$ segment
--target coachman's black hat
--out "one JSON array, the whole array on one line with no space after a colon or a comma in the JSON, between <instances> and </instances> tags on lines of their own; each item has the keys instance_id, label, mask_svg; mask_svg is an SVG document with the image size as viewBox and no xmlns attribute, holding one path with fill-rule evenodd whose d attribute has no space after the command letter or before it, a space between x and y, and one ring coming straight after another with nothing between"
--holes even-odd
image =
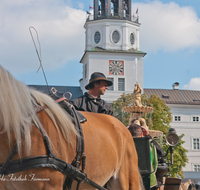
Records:
<instances>
[{"instance_id":1,"label":"coachman's black hat","mask_svg":"<svg viewBox=\"0 0 200 190\"><path fill-rule=\"evenodd\" d=\"M106 76L102 73L98 72L94 72L91 76L89 82L90 83L85 86L86 91L87 90L89 90L90 86L93 82L100 81L106 81L107 82L107 86L110 86L114 83L111 81L107 80Z\"/></svg>"}]
</instances>

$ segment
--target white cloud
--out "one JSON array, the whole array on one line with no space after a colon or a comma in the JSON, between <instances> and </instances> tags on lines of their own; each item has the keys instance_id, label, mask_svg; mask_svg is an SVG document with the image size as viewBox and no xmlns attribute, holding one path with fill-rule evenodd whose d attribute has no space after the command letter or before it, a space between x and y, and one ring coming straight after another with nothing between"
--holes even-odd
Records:
<instances>
[{"instance_id":1,"label":"white cloud","mask_svg":"<svg viewBox=\"0 0 200 190\"><path fill-rule=\"evenodd\" d=\"M8 0L10 1L0 0L0 64L13 73L21 73L33 70L37 70L39 63L28 28L31 26L35 27L38 32L42 50L43 64L46 70L51 70L60 67L69 60L76 58L81 58L84 50L84 31L83 26L86 18L84 11L71 8L64 0Z\"/></svg>"},{"instance_id":2,"label":"white cloud","mask_svg":"<svg viewBox=\"0 0 200 190\"><path fill-rule=\"evenodd\" d=\"M38 32L42 50L43 65L46 70L51 70L62 67L62 65L75 59L80 59L84 52L85 38L85 32L83 27L86 17L86 13L82 10L85 5L78 1L80 10L70 8L72 0L0 0L0 64L10 71L14 74L18 74L38 69L39 63L28 28L32 26L36 28ZM177 51L181 49L196 47L200 45L200 22L198 17L192 7L181 7L177 4L172 2L167 4L164 4L158 1L152 1L154 2L142 3L133 3L133 11L139 10L140 22L141 22L140 37L141 50L147 52L162 50L169 51Z\"/></svg>"},{"instance_id":3,"label":"white cloud","mask_svg":"<svg viewBox=\"0 0 200 190\"><path fill-rule=\"evenodd\" d=\"M187 48L194 48L200 46L200 21L196 13L192 7L187 6L181 6L173 2L166 4L162 3L159 1L152 1L154 2L142 3L134 3L132 7L134 11L138 8L139 14L139 22L141 23L140 32L140 38L141 50L149 52L156 52L157 50L172 51L176 51L181 50Z\"/></svg>"},{"instance_id":4,"label":"white cloud","mask_svg":"<svg viewBox=\"0 0 200 190\"><path fill-rule=\"evenodd\" d=\"M184 87L182 88L189 90L200 90L200 77L198 78L192 78L188 84L184 85Z\"/></svg>"},{"instance_id":5,"label":"white cloud","mask_svg":"<svg viewBox=\"0 0 200 190\"><path fill-rule=\"evenodd\" d=\"M78 7L83 10L84 8L84 3L80 2L78 2Z\"/></svg>"}]
</instances>

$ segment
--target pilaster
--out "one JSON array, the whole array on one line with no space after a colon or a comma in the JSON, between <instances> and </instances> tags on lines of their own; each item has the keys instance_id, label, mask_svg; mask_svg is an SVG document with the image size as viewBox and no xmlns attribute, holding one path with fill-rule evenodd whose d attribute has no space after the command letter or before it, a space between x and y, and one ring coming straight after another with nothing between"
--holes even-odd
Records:
<instances>
[{"instance_id":1,"label":"pilaster","mask_svg":"<svg viewBox=\"0 0 200 190\"><path fill-rule=\"evenodd\" d=\"M128 49L127 45L128 41L128 27L125 25L123 25L122 28L122 50L127 50Z\"/></svg>"},{"instance_id":2,"label":"pilaster","mask_svg":"<svg viewBox=\"0 0 200 190\"><path fill-rule=\"evenodd\" d=\"M123 18L124 16L124 9L123 0L118 0L118 13L120 18Z\"/></svg>"},{"instance_id":3,"label":"pilaster","mask_svg":"<svg viewBox=\"0 0 200 190\"><path fill-rule=\"evenodd\" d=\"M92 48L92 40L91 42L92 39L91 38L92 34L91 27L87 27L86 32L86 37L87 35L86 39L87 43L86 48L86 50L88 50Z\"/></svg>"},{"instance_id":4,"label":"pilaster","mask_svg":"<svg viewBox=\"0 0 200 190\"><path fill-rule=\"evenodd\" d=\"M111 14L111 0L105 0L105 14L106 18L109 18Z\"/></svg>"},{"instance_id":5,"label":"pilaster","mask_svg":"<svg viewBox=\"0 0 200 190\"><path fill-rule=\"evenodd\" d=\"M105 24L103 27L103 35L104 33L103 38L103 48L105 49L109 49L110 48L109 43L110 42L109 35L109 31L110 25L109 24Z\"/></svg>"},{"instance_id":6,"label":"pilaster","mask_svg":"<svg viewBox=\"0 0 200 190\"><path fill-rule=\"evenodd\" d=\"M128 4L127 2L128 6L127 4L128 8L128 11L127 12L129 16L128 17L128 18L130 21L132 16L131 13L131 9L132 11L131 6L132 8L131 4L131 0L128 0Z\"/></svg>"},{"instance_id":7,"label":"pilaster","mask_svg":"<svg viewBox=\"0 0 200 190\"><path fill-rule=\"evenodd\" d=\"M136 37L137 35L136 44L136 49L139 50L140 50L139 43L139 29L136 29Z\"/></svg>"}]
</instances>

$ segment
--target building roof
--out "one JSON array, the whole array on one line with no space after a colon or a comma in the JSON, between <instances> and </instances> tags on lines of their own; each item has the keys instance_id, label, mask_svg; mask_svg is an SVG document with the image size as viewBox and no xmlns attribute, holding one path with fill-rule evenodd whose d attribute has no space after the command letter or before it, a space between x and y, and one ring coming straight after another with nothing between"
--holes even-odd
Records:
<instances>
[{"instance_id":1,"label":"building roof","mask_svg":"<svg viewBox=\"0 0 200 190\"><path fill-rule=\"evenodd\" d=\"M133 48L126 50L115 50L111 49L113 50L106 49L99 47L96 47L92 48L88 50L86 50L80 61L81 63L83 58L87 52L96 52L111 53L123 53L136 54L140 54L144 57L146 54L146 53Z\"/></svg>"},{"instance_id":2,"label":"building roof","mask_svg":"<svg viewBox=\"0 0 200 190\"><path fill-rule=\"evenodd\" d=\"M44 93L49 94L49 92L51 89L53 87L57 90L60 97L62 97L62 95L66 92L70 92L72 94L72 98L70 99L74 99L79 97L83 95L83 93L80 87L77 86L49 86L49 91L48 88L46 85L28 85L28 86ZM67 97L68 99L68 96Z\"/></svg>"},{"instance_id":3,"label":"building roof","mask_svg":"<svg viewBox=\"0 0 200 190\"><path fill-rule=\"evenodd\" d=\"M175 104L196 105L200 105L200 91L186 90L170 89L172 90L166 89L144 89L144 93L149 97L152 95L156 95L160 98L167 104ZM50 89L53 87L57 90L58 90L58 94L61 96L66 92L70 92L72 95L72 99L74 99L79 97L83 95L83 93L80 87L79 86L49 86L49 90ZM49 94L49 93L48 89L46 85L30 85L28 86L44 93Z\"/></svg>"},{"instance_id":4,"label":"building roof","mask_svg":"<svg viewBox=\"0 0 200 190\"><path fill-rule=\"evenodd\" d=\"M96 52L107 52L111 53L109 52L118 53L125 53L123 52L128 53L136 53L139 54L137 53L142 54L146 54L146 53L133 48L126 50L114 50L112 49L108 50L110 49L106 49L99 47L95 47L93 48L89 49L91 50L87 50L85 51Z\"/></svg>"},{"instance_id":5,"label":"building roof","mask_svg":"<svg viewBox=\"0 0 200 190\"><path fill-rule=\"evenodd\" d=\"M161 89L144 89L144 93L149 97L152 95L156 95L160 98L167 104L181 104L196 105L200 105L200 91L187 90L171 89L173 90Z\"/></svg>"}]
</instances>

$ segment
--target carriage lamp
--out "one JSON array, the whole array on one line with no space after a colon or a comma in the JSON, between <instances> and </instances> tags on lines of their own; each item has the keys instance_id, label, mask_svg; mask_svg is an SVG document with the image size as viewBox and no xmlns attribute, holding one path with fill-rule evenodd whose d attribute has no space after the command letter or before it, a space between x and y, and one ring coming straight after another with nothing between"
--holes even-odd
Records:
<instances>
[{"instance_id":1,"label":"carriage lamp","mask_svg":"<svg viewBox=\"0 0 200 190\"><path fill-rule=\"evenodd\" d=\"M170 150L171 158L171 164L173 164L173 156L174 146L176 146L179 142L179 137L176 133L176 130L174 128L170 128L166 137L166 141L169 146L170 146L168 150Z\"/></svg>"},{"instance_id":2,"label":"carriage lamp","mask_svg":"<svg viewBox=\"0 0 200 190\"><path fill-rule=\"evenodd\" d=\"M179 137L176 133L176 130L174 128L170 128L166 137L166 141L168 145L172 147L176 146L179 142Z\"/></svg>"}]
</instances>

